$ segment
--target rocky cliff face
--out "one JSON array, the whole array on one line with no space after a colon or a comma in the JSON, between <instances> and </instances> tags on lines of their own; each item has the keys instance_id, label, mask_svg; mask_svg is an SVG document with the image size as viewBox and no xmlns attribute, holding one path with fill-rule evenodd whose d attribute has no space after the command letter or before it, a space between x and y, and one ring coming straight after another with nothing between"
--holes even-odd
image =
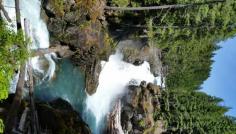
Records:
<instances>
[{"instance_id":1,"label":"rocky cliff face","mask_svg":"<svg viewBox=\"0 0 236 134\"><path fill-rule=\"evenodd\" d=\"M86 89L87 93L91 95L96 92L96 88L98 84L98 76L100 72L100 61L107 58L111 49L108 34L107 34L103 24L104 24L105 20L103 16L103 9L105 5L105 0L99 0L95 1L91 0L86 1L74 0L68 0L60 2L52 0L44 0L42 5L43 9L41 14L44 19L47 23L48 28L50 35L50 45L64 45L69 46L74 53L75 54L71 57L73 62L78 66L85 72L86 80Z\"/></svg>"},{"instance_id":2,"label":"rocky cliff face","mask_svg":"<svg viewBox=\"0 0 236 134\"><path fill-rule=\"evenodd\" d=\"M127 94L117 101L117 102L110 114L108 114L107 119L108 119L107 126L107 131L106 129L107 134L118 134L122 133L129 134L160 134L165 131L164 126L165 122L162 119L161 114L160 116L161 100L161 93L162 91L160 86L155 85L151 83L145 84L147 83L143 80L139 86L130 85L127 90ZM123 128L120 128L120 124L121 126Z\"/></svg>"},{"instance_id":3,"label":"rocky cliff face","mask_svg":"<svg viewBox=\"0 0 236 134\"><path fill-rule=\"evenodd\" d=\"M149 62L151 70L152 73L156 76L160 75L160 74L164 76L163 71L164 73L164 68L162 63L161 61L162 57L161 50L155 47L148 45L147 42L139 40L140 39L127 39L120 41L118 45L118 49L120 49L124 55L124 61L131 63L132 63L135 65L139 65L143 63L145 61Z\"/></svg>"},{"instance_id":4,"label":"rocky cliff face","mask_svg":"<svg viewBox=\"0 0 236 134\"><path fill-rule=\"evenodd\" d=\"M160 103L159 99L161 96L161 90L160 86L155 85L151 83L146 84L145 80L144 82L141 82L140 86L129 86L128 92L126 96L122 98L123 102L123 106L121 112L121 124L123 129L126 133L135 134L144 134L142 133L151 134L160 134L163 130L163 122L159 118L158 114L160 109Z\"/></svg>"}]
</instances>

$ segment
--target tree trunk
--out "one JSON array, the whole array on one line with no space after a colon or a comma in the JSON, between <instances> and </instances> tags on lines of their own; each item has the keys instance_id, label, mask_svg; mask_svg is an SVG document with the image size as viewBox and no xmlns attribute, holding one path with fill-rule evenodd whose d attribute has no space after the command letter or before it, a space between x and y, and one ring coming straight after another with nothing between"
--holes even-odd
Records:
<instances>
[{"instance_id":1,"label":"tree trunk","mask_svg":"<svg viewBox=\"0 0 236 134\"><path fill-rule=\"evenodd\" d=\"M2 0L0 0L0 11L1 9L3 13L8 22L12 22L11 21L10 17L9 17L7 12L2 4Z\"/></svg>"},{"instance_id":2,"label":"tree trunk","mask_svg":"<svg viewBox=\"0 0 236 134\"><path fill-rule=\"evenodd\" d=\"M15 5L16 15L17 29L18 30L20 30L22 28L21 21L20 10L19 3L20 5L19 0L15 0Z\"/></svg>"},{"instance_id":3,"label":"tree trunk","mask_svg":"<svg viewBox=\"0 0 236 134\"><path fill-rule=\"evenodd\" d=\"M25 73L26 65L27 64L23 63L20 68L20 73L19 78L16 89L15 95L11 106L9 110L8 117L7 115L5 126L6 126L5 133L7 134L11 134L13 129L16 125L17 115L21 102L22 96L25 80ZM20 31L22 27L21 24L20 11L19 4L19 0L15 0L15 5L17 25L17 32L21 32Z\"/></svg>"},{"instance_id":4,"label":"tree trunk","mask_svg":"<svg viewBox=\"0 0 236 134\"><path fill-rule=\"evenodd\" d=\"M8 113L8 117L7 115L5 126L6 126L5 133L7 134L11 134L12 132L13 127L17 126L16 125L16 122L18 110L20 106L22 97L23 90L24 86L25 76L25 71L26 65L24 64L21 66L19 78L16 89L15 96L13 100L13 102Z\"/></svg>"},{"instance_id":5,"label":"tree trunk","mask_svg":"<svg viewBox=\"0 0 236 134\"><path fill-rule=\"evenodd\" d=\"M113 10L128 11L135 11L150 10L158 10L163 9L176 8L180 8L185 7L190 5L165 5L163 6L158 6L144 7L115 7L105 6L105 9L108 10Z\"/></svg>"},{"instance_id":6,"label":"tree trunk","mask_svg":"<svg viewBox=\"0 0 236 134\"><path fill-rule=\"evenodd\" d=\"M154 10L169 9L174 9L188 7L195 6L204 5L217 4L215 3L225 2L225 0L218 0L214 1L211 1L202 3L198 3L184 4L167 5L158 6L142 7L115 7L105 6L105 9L108 10L113 10L128 11L137 11L150 10Z\"/></svg>"},{"instance_id":7,"label":"tree trunk","mask_svg":"<svg viewBox=\"0 0 236 134\"><path fill-rule=\"evenodd\" d=\"M116 103L111 112L111 113L108 114L107 119L107 124L106 133L109 134L124 134L123 129L122 131L121 120L121 103L120 98Z\"/></svg>"},{"instance_id":8,"label":"tree trunk","mask_svg":"<svg viewBox=\"0 0 236 134\"><path fill-rule=\"evenodd\" d=\"M21 131L24 131L25 124L27 119L28 111L29 113L29 109L30 108L26 107L22 115L20 120L18 129Z\"/></svg>"}]
</instances>

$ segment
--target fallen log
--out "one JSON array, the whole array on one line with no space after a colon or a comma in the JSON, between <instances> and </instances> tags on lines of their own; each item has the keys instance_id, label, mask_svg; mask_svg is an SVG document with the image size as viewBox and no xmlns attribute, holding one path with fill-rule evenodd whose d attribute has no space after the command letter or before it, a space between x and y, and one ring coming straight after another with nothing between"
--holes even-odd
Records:
<instances>
[{"instance_id":1,"label":"fallen log","mask_svg":"<svg viewBox=\"0 0 236 134\"><path fill-rule=\"evenodd\" d=\"M29 82L29 95L30 111L30 123L31 129L27 131L30 131L30 133L39 134L40 134L40 129L38 120L37 116L37 112L35 108L34 95L33 96L34 90L34 84L32 67L31 62L31 58L29 58L28 63L28 68L27 72L28 70ZM27 19L24 19L25 34L26 38L29 38L30 36L29 32L30 34L29 21L28 23Z\"/></svg>"},{"instance_id":2,"label":"fallen log","mask_svg":"<svg viewBox=\"0 0 236 134\"><path fill-rule=\"evenodd\" d=\"M37 112L35 108L34 95L33 96L34 88L33 77L33 73L31 64L28 64L28 68L29 82L29 94L30 110L30 118L31 126L32 126L30 134L31 133L40 134L40 129L38 119Z\"/></svg>"},{"instance_id":3,"label":"fallen log","mask_svg":"<svg viewBox=\"0 0 236 134\"><path fill-rule=\"evenodd\" d=\"M70 50L68 46L64 46L58 45L54 47L45 48L41 48L36 50L32 50L32 54L33 58L35 56L45 56L43 55L53 53L57 53L60 55L58 56L64 57L68 57L74 54L74 52Z\"/></svg>"},{"instance_id":4,"label":"fallen log","mask_svg":"<svg viewBox=\"0 0 236 134\"><path fill-rule=\"evenodd\" d=\"M107 124L106 133L109 134L124 134L123 129L122 131L121 120L121 103L120 98L116 103L111 112L111 113L108 114L107 119Z\"/></svg>"},{"instance_id":5,"label":"fallen log","mask_svg":"<svg viewBox=\"0 0 236 134\"><path fill-rule=\"evenodd\" d=\"M225 0L215 0L211 1L199 3L197 3L183 4L167 5L156 6L142 7L117 7L105 6L105 8L103 9L108 10L123 11L138 11L151 10L155 10L170 9L177 9L181 8L190 7L204 5L208 5L220 3L225 2Z\"/></svg>"}]
</instances>

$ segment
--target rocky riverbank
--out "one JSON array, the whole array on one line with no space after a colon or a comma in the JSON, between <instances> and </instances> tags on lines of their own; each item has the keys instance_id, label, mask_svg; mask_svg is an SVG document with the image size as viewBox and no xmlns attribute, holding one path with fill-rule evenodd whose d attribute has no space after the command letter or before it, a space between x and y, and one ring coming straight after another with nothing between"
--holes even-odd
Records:
<instances>
[{"instance_id":1,"label":"rocky riverbank","mask_svg":"<svg viewBox=\"0 0 236 134\"><path fill-rule=\"evenodd\" d=\"M50 43L52 46L55 45L69 46L70 50L72 50L74 54L71 58L75 65L79 66L84 72L86 77L86 89L87 93L91 95L96 92L96 88L98 84L98 78L100 71L100 61L107 59L111 51L111 40L104 25L105 21L103 14L103 9L105 5L105 1L102 0L96 1L92 3L80 1L71 0L60 3L54 3L53 1L45 0L42 4L42 10L41 15L47 23L48 30L50 35Z\"/></svg>"},{"instance_id":2,"label":"rocky riverbank","mask_svg":"<svg viewBox=\"0 0 236 134\"><path fill-rule=\"evenodd\" d=\"M153 84L151 83L146 84L146 82L142 81L140 85L141 86L132 86L134 85L129 86L127 95L121 99L124 101L123 106L121 114L121 119L122 127L125 132L137 134L144 134L142 133L151 134L159 134L161 129L163 132L163 126L161 125L157 125L157 122L162 122L162 121L158 115L159 110L160 112L161 103L160 105L161 91L161 87Z\"/></svg>"},{"instance_id":3,"label":"rocky riverbank","mask_svg":"<svg viewBox=\"0 0 236 134\"><path fill-rule=\"evenodd\" d=\"M108 118L107 133L110 134L110 133L115 134L120 134L119 125L123 126L122 127L122 133L139 134L160 134L165 131L164 124L165 123L162 119L161 114L160 116L161 104L161 95L162 90L160 86L155 85L151 83L145 84L147 83L143 80L139 86L130 85L128 88L127 94L117 101L118 103L114 106L113 111L109 114ZM121 103L122 101L122 107L120 103ZM120 121L116 121L119 120L120 118Z\"/></svg>"},{"instance_id":4,"label":"rocky riverbank","mask_svg":"<svg viewBox=\"0 0 236 134\"><path fill-rule=\"evenodd\" d=\"M75 65L79 67L85 73L86 92L90 95L94 94L98 85L98 80L101 69L101 65L100 64L101 60L107 60L112 51L113 44L112 40L109 36L104 15L104 11L105 1L101 0L95 1L95 3L85 3L72 0L61 3L60 7L54 3L48 0L44 0L42 5L43 9L41 14L47 24L50 35L50 44L52 45L68 46L73 53L71 59ZM121 132L139 134L144 133L157 134L163 132L163 121L155 115L160 107L159 99L161 96L161 87L154 85L154 84L142 82L140 86L129 86L127 93L124 97L121 98L121 102L122 106L120 108L114 107L112 115L108 116L108 125L106 125L111 127L106 131L109 133L119 133ZM139 65L146 61L150 63L150 71L156 76L161 76L161 78L165 77L164 73L164 68L161 61L162 57L161 50L152 46L145 41L134 39L126 38L117 43L117 49L124 54L124 61L131 63L135 65ZM121 119L121 124L118 124L118 130L113 131L113 126L117 126L117 122L120 123L119 119ZM64 113L60 113L60 117L65 116ZM120 113L120 115L116 114Z\"/></svg>"},{"instance_id":5,"label":"rocky riverbank","mask_svg":"<svg viewBox=\"0 0 236 134\"><path fill-rule=\"evenodd\" d=\"M41 123L41 128L48 134L91 134L91 130L90 130L88 125L85 123L77 112L73 110L72 106L67 102L62 99L59 98L57 99L47 103L43 102L39 102L36 104L38 115L40 125Z\"/></svg>"},{"instance_id":6,"label":"rocky riverbank","mask_svg":"<svg viewBox=\"0 0 236 134\"><path fill-rule=\"evenodd\" d=\"M91 95L96 92L96 88L98 84L98 80L99 74L101 70L100 63L101 60L107 60L112 51L114 47L112 39L108 33L104 12L105 2L104 0L100 0L92 2L90 0L86 2L80 1L71 0L60 3L56 3L48 0L44 0L42 4L42 10L41 15L47 23L48 30L50 34L50 42L51 46L57 45L68 46L72 50L73 54L71 58L75 65L79 66L84 72L86 77L86 89L87 93ZM117 48L123 52L124 56L124 61L138 65L142 64L144 60L145 61L149 62L151 71L155 76L162 75L163 78L165 70L162 66L161 58L162 60L161 50L148 44L147 39L140 40L136 39L131 39L128 37L122 40L117 44ZM59 53L59 57L64 55Z\"/></svg>"},{"instance_id":7,"label":"rocky riverbank","mask_svg":"<svg viewBox=\"0 0 236 134\"><path fill-rule=\"evenodd\" d=\"M59 98L49 102L41 101L37 101L35 105L37 111L37 115L39 122L40 131L49 134L91 134L91 131L86 123L85 123L77 112L73 110L72 106L67 102L66 101ZM31 130L27 130L29 129L35 124L28 124L31 119L32 111L29 110L30 105L31 104L27 103L27 98L26 100L22 100L22 101L17 118L16 122L20 122L19 123L15 129L15 131L22 131L22 133L25 133ZM1 109L0 116L4 121L13 100L14 96L14 94L10 94L8 98L8 99L3 102L0 103L0 106L5 109Z\"/></svg>"}]
</instances>

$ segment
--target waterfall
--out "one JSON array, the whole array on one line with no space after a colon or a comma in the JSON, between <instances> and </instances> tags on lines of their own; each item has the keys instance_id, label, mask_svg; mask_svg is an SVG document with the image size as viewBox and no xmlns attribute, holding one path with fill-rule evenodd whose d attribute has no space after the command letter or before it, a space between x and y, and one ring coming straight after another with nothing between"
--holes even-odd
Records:
<instances>
[{"instance_id":1,"label":"waterfall","mask_svg":"<svg viewBox=\"0 0 236 134\"><path fill-rule=\"evenodd\" d=\"M94 116L96 120L95 128L92 128L95 133L99 133L100 125L104 119L105 117L112 107L112 102L117 98L123 94L128 85L132 83L133 84L139 85L141 81L151 82L152 83L159 82L150 71L150 67L148 62L145 61L142 65L138 66L132 65L134 64L127 63L122 60L124 55L120 54L122 53L116 52L116 54L110 56L108 62L102 61L102 70L99 77L99 85L98 85L96 93L91 96L87 96L86 104L87 108L87 111L92 113ZM155 83L159 85L161 84L159 83Z\"/></svg>"},{"instance_id":2,"label":"waterfall","mask_svg":"<svg viewBox=\"0 0 236 134\"><path fill-rule=\"evenodd\" d=\"M30 32L32 44L31 49L46 48L50 47L49 46L49 36L46 24L44 22L40 17L41 8L41 4L39 0L21 0L20 3L21 19L23 30L24 28L24 19L25 17L28 21L29 19L31 34ZM38 72L43 74L44 76L43 80L48 80L52 78L54 74L55 68L56 67L55 63L52 59L52 54L46 54L45 57L49 65L49 66L45 73L45 69L41 67L40 59L38 56L31 59L31 64L34 70ZM8 12L10 19L11 17L12 23L10 24L10 28L16 31L16 27L15 10L15 0L4 0L3 3L7 12Z\"/></svg>"}]
</instances>

